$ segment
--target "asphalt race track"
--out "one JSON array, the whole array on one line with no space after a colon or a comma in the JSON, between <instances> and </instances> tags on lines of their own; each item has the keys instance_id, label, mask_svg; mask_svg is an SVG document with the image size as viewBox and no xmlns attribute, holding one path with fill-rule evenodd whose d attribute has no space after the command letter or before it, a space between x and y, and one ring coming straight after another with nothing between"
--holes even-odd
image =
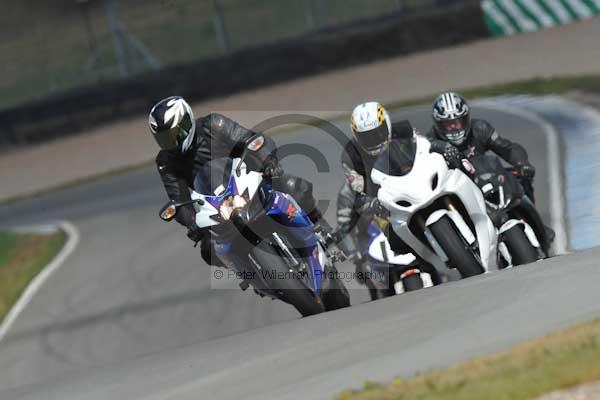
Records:
<instances>
[{"instance_id":1,"label":"asphalt race track","mask_svg":"<svg viewBox=\"0 0 600 400\"><path fill-rule=\"evenodd\" d=\"M597 289L600 276L595 258L600 257L600 251L595 250L557 258L529 266L452 283L446 286L383 300L376 304L363 304L327 315L320 315L300 321L290 321L187 347L146 356L126 363L68 377L59 381L0 393L0 397L10 399L81 399L98 400L120 398L133 400L166 399L312 399L329 398L342 389L359 386L366 379L388 379L399 374L409 374L444 365L485 352L495 351L522 340L582 319L587 319L599 315L600 293Z\"/></svg>"},{"instance_id":2,"label":"asphalt race track","mask_svg":"<svg viewBox=\"0 0 600 400\"><path fill-rule=\"evenodd\" d=\"M6 226L62 219L72 221L81 231L81 243L73 255L45 284L0 344L0 398L91 399L120 398L134 399L175 398L305 398L326 397L368 379L382 379L447 364L481 352L495 350L556 327L599 314L598 277L591 252L562 257L513 270L496 273L368 304L365 290L352 290L352 308L300 320L292 306L240 291L233 280L222 285L233 290L210 290L210 272L177 223L165 224L158 219L157 211L166 199L154 169L144 169L0 208L0 225ZM339 165L340 145L316 128L305 128L275 137L278 143L304 143L320 150L329 162L330 172L318 172L308 159L297 155L284 159L285 170L312 179L318 199L330 202L326 215L333 224L336 195L343 178ZM536 195L543 216L549 221L546 138L544 132L531 121L498 111L475 109L475 115L489 119L505 137L518 140L529 150L531 160L537 168ZM421 129L428 127L428 109L396 114L396 118L408 117ZM352 271L352 265L342 265L343 270ZM346 131L347 121L339 125Z\"/></svg>"}]
</instances>

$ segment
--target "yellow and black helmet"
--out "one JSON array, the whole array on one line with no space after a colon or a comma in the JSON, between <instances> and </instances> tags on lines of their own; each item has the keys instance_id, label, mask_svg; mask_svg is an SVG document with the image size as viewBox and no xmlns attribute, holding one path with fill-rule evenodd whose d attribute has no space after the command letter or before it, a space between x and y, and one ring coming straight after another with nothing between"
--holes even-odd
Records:
<instances>
[{"instance_id":1,"label":"yellow and black helmet","mask_svg":"<svg viewBox=\"0 0 600 400\"><path fill-rule=\"evenodd\" d=\"M368 155L374 156L378 155L381 151L385 143L387 143L391 135L391 123L389 115L383 105L377 102L367 102L358 105L354 109L351 116L351 128L355 136L358 143Z\"/></svg>"}]
</instances>

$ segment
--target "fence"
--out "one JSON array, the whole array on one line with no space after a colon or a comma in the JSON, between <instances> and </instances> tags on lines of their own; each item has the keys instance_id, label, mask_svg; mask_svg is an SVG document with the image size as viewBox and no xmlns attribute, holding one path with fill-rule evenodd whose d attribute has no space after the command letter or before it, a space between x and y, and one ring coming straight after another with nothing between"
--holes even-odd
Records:
<instances>
[{"instance_id":1,"label":"fence","mask_svg":"<svg viewBox=\"0 0 600 400\"><path fill-rule=\"evenodd\" d=\"M341 67L346 67L383 58L457 44L489 36L481 11L479 0L467 0L457 2L445 1L443 7L419 8L419 12L383 15L303 34L291 39L239 49L228 54L175 64L164 64L154 48L147 49L147 42L129 29L125 32L118 30L113 42L111 73L105 72L100 77L103 81L57 93L0 110L0 148L44 141L86 130L94 126L148 110L157 100L168 94L177 93L192 101L225 95ZM98 62L98 55L91 39L86 61L90 63ZM180 42L171 42L170 52L176 54ZM57 25L57 32L65 27ZM69 76L72 81L80 76ZM155 61L161 64L157 67L153 66ZM40 74L42 83L46 75ZM127 78L118 79L121 73Z\"/></svg>"},{"instance_id":2,"label":"fence","mask_svg":"<svg viewBox=\"0 0 600 400\"><path fill-rule=\"evenodd\" d=\"M456 0L308 0L56 0L45 2L34 0L9 1L1 0L2 12L0 16L1 52L3 56L3 72L0 76L0 110L84 85L103 83L174 65L188 64L251 46L282 40L363 18L394 13L410 13L429 7L456 2Z\"/></svg>"},{"instance_id":3,"label":"fence","mask_svg":"<svg viewBox=\"0 0 600 400\"><path fill-rule=\"evenodd\" d=\"M534 31L589 18L600 14L600 0L482 0L482 7L486 21L491 33L496 36L512 35L517 33Z\"/></svg>"}]
</instances>

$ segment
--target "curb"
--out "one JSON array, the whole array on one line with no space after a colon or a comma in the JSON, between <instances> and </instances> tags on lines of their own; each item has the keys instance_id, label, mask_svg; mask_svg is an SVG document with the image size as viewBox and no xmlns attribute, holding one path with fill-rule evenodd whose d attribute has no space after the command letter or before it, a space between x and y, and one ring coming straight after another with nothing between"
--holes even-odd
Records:
<instances>
[{"instance_id":1,"label":"curb","mask_svg":"<svg viewBox=\"0 0 600 400\"><path fill-rule=\"evenodd\" d=\"M78 229L71 223L67 221L59 221L55 223L36 227L18 229L19 232L40 230L45 231L53 227L61 230L65 232L67 239L63 247L50 263L43 268L41 272L32 279L23 292L17 301L12 307L0 325L0 341L5 337L17 318L31 301L37 292L53 273L61 267L66 260L76 248L80 240L80 235Z\"/></svg>"}]
</instances>

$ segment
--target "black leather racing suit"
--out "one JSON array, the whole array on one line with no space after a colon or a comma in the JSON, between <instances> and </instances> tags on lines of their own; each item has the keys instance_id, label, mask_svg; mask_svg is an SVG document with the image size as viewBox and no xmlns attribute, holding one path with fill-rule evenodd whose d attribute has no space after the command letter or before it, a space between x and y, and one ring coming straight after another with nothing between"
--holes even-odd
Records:
<instances>
[{"instance_id":1,"label":"black leather racing suit","mask_svg":"<svg viewBox=\"0 0 600 400\"><path fill-rule=\"evenodd\" d=\"M357 272L365 272L365 260L361 254L368 241L368 228L373 216L361 215L360 209L364 204L377 197L378 185L374 184L371 178L371 171L378 157L369 155L362 148L353 137L346 145L341 157L342 166L346 179L338 194L337 203L337 232L342 239L337 246L356 263ZM411 138L414 131L409 121L404 120L392 123L392 139Z\"/></svg>"},{"instance_id":2,"label":"black leather racing suit","mask_svg":"<svg viewBox=\"0 0 600 400\"><path fill-rule=\"evenodd\" d=\"M496 131L491 124L484 120L480 119L472 119L470 132L462 145L456 146L463 157L468 159L473 156L483 154L490 150L515 167L529 163L526 150L520 145L507 139L501 137ZM448 141L438 135L435 126L426 134L431 143L431 151L444 154ZM533 201L534 197L533 189L531 181L522 179L521 181L526 193Z\"/></svg>"},{"instance_id":3,"label":"black leather racing suit","mask_svg":"<svg viewBox=\"0 0 600 400\"><path fill-rule=\"evenodd\" d=\"M234 158L240 156L244 148L245 141L256 134L222 115L213 113L196 120L196 129L193 142L186 153L182 154L177 150L161 150L156 157L157 168L169 198L175 201L185 201L190 199L190 190L193 186L198 170L206 163L211 160L227 157ZM273 181L273 189L292 195L303 209L308 213L312 221L316 222L320 217L312 192L312 184L306 180L289 175L283 174L280 178ZM218 266L218 260L212 256L212 242L207 231L201 231L195 223L195 213L193 205L180 207L176 215L176 220L196 234L192 236L202 241L202 256L207 263ZM276 145L270 137L264 136L265 144L256 152L248 151L246 161L250 167L259 170L268 163L277 164Z\"/></svg>"}]
</instances>

